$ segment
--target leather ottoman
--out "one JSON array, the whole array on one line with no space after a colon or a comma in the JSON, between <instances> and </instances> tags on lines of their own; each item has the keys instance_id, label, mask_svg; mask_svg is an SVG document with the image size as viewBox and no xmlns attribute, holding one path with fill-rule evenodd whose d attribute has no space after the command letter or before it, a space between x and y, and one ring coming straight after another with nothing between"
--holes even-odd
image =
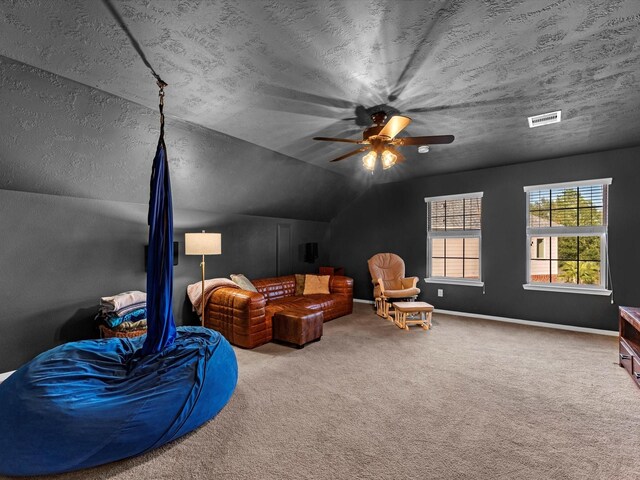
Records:
<instances>
[{"instance_id":1,"label":"leather ottoman","mask_svg":"<svg viewBox=\"0 0 640 480\"><path fill-rule=\"evenodd\" d=\"M307 343L320 339L322 335L324 318L323 312L319 310L312 310L296 307L292 307L274 314L272 321L273 340L277 340L295 345L301 348Z\"/></svg>"}]
</instances>

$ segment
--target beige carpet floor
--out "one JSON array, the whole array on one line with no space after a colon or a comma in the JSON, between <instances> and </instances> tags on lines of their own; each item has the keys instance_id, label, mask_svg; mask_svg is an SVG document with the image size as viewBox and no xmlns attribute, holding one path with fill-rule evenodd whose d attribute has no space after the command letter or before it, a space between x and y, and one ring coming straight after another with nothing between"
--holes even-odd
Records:
<instances>
[{"instance_id":1,"label":"beige carpet floor","mask_svg":"<svg viewBox=\"0 0 640 480\"><path fill-rule=\"evenodd\" d=\"M146 455L100 467L48 478L81 479L571 479L640 479L640 390L617 364L616 338L441 315L434 317L434 328L428 332L416 327L407 332L376 316L369 305L355 304L355 314L326 323L322 340L299 350L272 343L251 351L236 349L241 376L234 397L217 418L186 437Z\"/></svg>"}]
</instances>

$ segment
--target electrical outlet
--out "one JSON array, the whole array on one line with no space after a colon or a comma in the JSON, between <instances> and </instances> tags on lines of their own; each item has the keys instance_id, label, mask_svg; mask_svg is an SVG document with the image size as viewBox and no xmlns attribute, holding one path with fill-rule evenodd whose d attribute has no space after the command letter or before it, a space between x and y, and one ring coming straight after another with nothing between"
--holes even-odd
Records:
<instances>
[{"instance_id":1,"label":"electrical outlet","mask_svg":"<svg viewBox=\"0 0 640 480\"><path fill-rule=\"evenodd\" d=\"M439 297L443 297L443 289L438 289L437 292L437 296Z\"/></svg>"}]
</instances>

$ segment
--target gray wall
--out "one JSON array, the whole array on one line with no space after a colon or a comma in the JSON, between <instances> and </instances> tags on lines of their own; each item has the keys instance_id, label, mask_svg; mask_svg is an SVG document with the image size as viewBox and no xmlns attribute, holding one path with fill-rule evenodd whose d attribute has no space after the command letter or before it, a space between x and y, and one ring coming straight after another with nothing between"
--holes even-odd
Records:
<instances>
[{"instance_id":1,"label":"gray wall","mask_svg":"<svg viewBox=\"0 0 640 480\"><path fill-rule=\"evenodd\" d=\"M4 189L78 197L139 203L148 203L151 165L158 140L159 116L157 112L109 94L0 56L0 188ZM166 139L175 207L229 213L328 221L360 192L358 187L342 176L233 137L173 118L171 86L166 91L165 110L167 114ZM154 82L149 81L150 89L155 90Z\"/></svg>"},{"instance_id":2,"label":"gray wall","mask_svg":"<svg viewBox=\"0 0 640 480\"><path fill-rule=\"evenodd\" d=\"M60 342L95 336L93 321L99 297L133 289L146 290L143 248L147 241L146 217L152 161L158 138L159 113L106 93L0 56L0 241L0 372L9 370ZM359 192L344 177L215 131L208 130L168 116L166 135L173 193L175 237L181 244L181 259L175 270L174 299L177 324L195 322L185 297L186 285L199 280L199 257L184 257L184 231L220 231L223 236L223 255L207 258L207 278L242 272L252 279L276 274L276 233L278 223L290 224L295 272L313 271L328 259L328 221ZM318 241L321 255L314 265L301 262L301 244ZM171 113L171 88L167 89L166 112Z\"/></svg>"},{"instance_id":3,"label":"gray wall","mask_svg":"<svg viewBox=\"0 0 640 480\"><path fill-rule=\"evenodd\" d=\"M408 273L425 277L425 196L484 190L483 248L487 294L476 288L446 286L443 299L435 298L435 287L421 283L422 296L440 308L604 328L615 329L615 308L603 297L522 291L524 276L524 185L609 176L615 177L611 192L610 230L611 264L618 304L637 304L636 273L640 264L640 250L634 246L639 223L635 207L624 202L634 198L640 149L629 149L375 186L360 197L361 188L341 176L229 136L168 117L167 140L174 198L176 239L183 244L185 231L220 231L223 235L223 255L206 259L208 278L242 272L252 279L276 273L276 233L278 223L291 224L295 272L313 271L321 264L342 265L355 280L356 298L371 298L366 259L380 251L394 251L406 259ZM143 248L147 238L146 217L150 169L158 132L158 113L72 81L0 56L0 303L0 371L9 370L58 343L95 335L92 320L100 296L131 289L145 289ZM199 280L199 258L181 256L175 271L174 300L178 324L196 321L185 298L186 285ZM312 265L301 262L303 243L319 242L320 258ZM167 93L167 113L171 112L171 89Z\"/></svg>"},{"instance_id":4,"label":"gray wall","mask_svg":"<svg viewBox=\"0 0 640 480\"><path fill-rule=\"evenodd\" d=\"M146 205L0 190L0 217L2 221L0 232L0 302L2 309L0 316L0 372L14 369L37 354L59 343L86 338L96 338L97 332L93 319L97 311L99 297L133 289L146 290L146 275L144 269L144 249L148 234ZM276 233L278 224L290 224L293 249L293 272L316 272L319 265L327 262L329 223L321 222L235 215L223 215L194 210L176 209L174 213L175 230L174 239L180 243L179 265L174 268L174 312L177 324L195 324L197 319L186 296L186 285L200 281L200 256L184 256L184 233L204 230L222 233L223 255L206 257L206 278L228 277L230 273L243 273L252 279L274 275L276 267ZM304 263L301 253L303 243L318 241L320 257L314 264Z\"/></svg>"},{"instance_id":5,"label":"gray wall","mask_svg":"<svg viewBox=\"0 0 640 480\"><path fill-rule=\"evenodd\" d=\"M640 283L637 278L640 267L640 248L636 245L640 234L640 215L636 206L637 180L640 176L640 147L549 160L418 179L373 187L337 215L331 222L331 263L345 267L348 275L355 277L355 298L372 299L372 290L366 260L378 252L393 252L405 259L407 275L419 276L420 298L442 309L612 330L617 330L617 305L640 305ZM533 291L526 291L521 287L525 280L525 196L522 186L598 178L614 177L610 192L609 224L610 262L616 305L610 304L610 297ZM422 280L426 275L426 211L424 197L470 192L483 191L482 255L486 295L477 287L427 284ZM435 291L444 288L444 297L438 298Z\"/></svg>"}]
</instances>

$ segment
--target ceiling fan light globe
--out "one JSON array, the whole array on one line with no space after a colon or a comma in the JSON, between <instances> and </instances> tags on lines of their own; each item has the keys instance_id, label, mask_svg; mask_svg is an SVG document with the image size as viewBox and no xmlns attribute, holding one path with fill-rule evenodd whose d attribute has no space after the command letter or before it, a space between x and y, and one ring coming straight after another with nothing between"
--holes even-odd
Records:
<instances>
[{"instance_id":1,"label":"ceiling fan light globe","mask_svg":"<svg viewBox=\"0 0 640 480\"><path fill-rule=\"evenodd\" d=\"M374 151L370 151L368 154L364 155L362 159L363 165L365 169L373 172L374 171L377 158L377 153Z\"/></svg>"},{"instance_id":2,"label":"ceiling fan light globe","mask_svg":"<svg viewBox=\"0 0 640 480\"><path fill-rule=\"evenodd\" d=\"M381 156L381 160L382 164L384 170L391 168L395 164L397 159L397 155L388 150L384 150Z\"/></svg>"}]
</instances>

